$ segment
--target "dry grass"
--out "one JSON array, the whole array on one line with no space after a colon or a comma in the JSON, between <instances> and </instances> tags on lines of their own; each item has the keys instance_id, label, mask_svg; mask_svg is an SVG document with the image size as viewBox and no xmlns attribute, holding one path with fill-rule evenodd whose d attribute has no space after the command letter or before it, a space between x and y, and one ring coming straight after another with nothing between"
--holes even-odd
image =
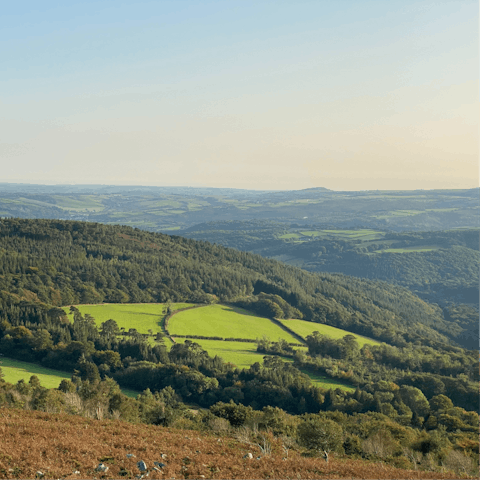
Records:
<instances>
[{"instance_id":1,"label":"dry grass","mask_svg":"<svg viewBox=\"0 0 480 480\"><path fill-rule=\"evenodd\" d=\"M135 425L115 420L101 421L60 414L55 415L42 412L0 408L0 478L34 478L37 471L43 472L46 478L76 478L80 479L101 478L121 478L122 469L126 478L132 478L139 473L135 463L143 459L150 469L154 461L163 461L167 466L160 472L151 471L149 478L181 479L185 478L198 479L314 479L318 478L381 479L449 479L457 477L450 473L400 470L384 464L368 463L364 461L332 458L327 465L322 459L303 457L297 452L291 450L286 460L281 439L272 439L270 455L256 459L261 453L260 448L246 444L231 437L221 437L196 431L180 430L149 425ZM101 461L110 468L105 474L94 471ZM242 457L250 451L254 457L251 461ZM127 453L135 454L135 458L126 458ZM162 460L161 454L166 454L167 458Z\"/></svg>"}]
</instances>

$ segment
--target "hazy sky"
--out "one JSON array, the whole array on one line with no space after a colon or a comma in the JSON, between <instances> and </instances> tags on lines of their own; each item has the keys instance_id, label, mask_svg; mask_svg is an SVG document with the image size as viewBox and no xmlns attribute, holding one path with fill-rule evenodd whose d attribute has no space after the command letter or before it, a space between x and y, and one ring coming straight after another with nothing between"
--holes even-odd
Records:
<instances>
[{"instance_id":1,"label":"hazy sky","mask_svg":"<svg viewBox=\"0 0 480 480\"><path fill-rule=\"evenodd\" d=\"M0 182L178 185L268 189L296 189L320 186L339 190L441 188L471 188L479 185L478 140L478 0L391 0L239 1L45 0L3 2L0 23Z\"/></svg>"}]
</instances>

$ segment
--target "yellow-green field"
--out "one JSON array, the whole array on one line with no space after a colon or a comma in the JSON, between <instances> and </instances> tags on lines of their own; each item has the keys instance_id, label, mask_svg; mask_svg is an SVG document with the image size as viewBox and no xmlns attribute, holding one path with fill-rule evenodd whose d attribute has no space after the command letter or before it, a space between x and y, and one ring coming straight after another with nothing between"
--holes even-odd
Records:
<instances>
[{"instance_id":1,"label":"yellow-green field","mask_svg":"<svg viewBox=\"0 0 480 480\"><path fill-rule=\"evenodd\" d=\"M83 315L88 314L94 317L98 326L102 323L110 319L115 320L120 328L124 328L127 332L131 328L135 328L138 332L148 334L150 329L155 333L162 330L164 317L163 310L165 304L158 303L154 304L109 304L87 305L75 305ZM194 305L185 303L176 303L171 305L171 310L177 310ZM70 312L69 307L63 307L69 319L73 321L73 316Z\"/></svg>"},{"instance_id":2,"label":"yellow-green field","mask_svg":"<svg viewBox=\"0 0 480 480\"><path fill-rule=\"evenodd\" d=\"M38 377L41 383L41 385L47 388L57 388L62 380L71 378L71 374L69 373L57 370L46 368L36 364L2 357L0 357L0 367L4 375L4 380L14 384L21 380L28 382L31 376L34 375Z\"/></svg>"},{"instance_id":3,"label":"yellow-green field","mask_svg":"<svg viewBox=\"0 0 480 480\"><path fill-rule=\"evenodd\" d=\"M4 376L4 380L9 383L15 384L20 380L24 380L27 384L31 376L35 375L39 379L42 386L46 388L58 388L58 387L63 379L71 379L71 374L70 373L44 367L37 364L30 363L4 357L0 357L0 367ZM122 392L129 397L135 398L140 393L133 390L122 388Z\"/></svg>"},{"instance_id":4,"label":"yellow-green field","mask_svg":"<svg viewBox=\"0 0 480 480\"><path fill-rule=\"evenodd\" d=\"M332 237L346 239L366 241L379 239L383 237L386 233L369 229L347 230L331 229L329 230L310 230L298 232L287 233L279 236L280 239L289 240L295 239L296 240L305 241L311 238L324 237L322 238Z\"/></svg>"},{"instance_id":5,"label":"yellow-green field","mask_svg":"<svg viewBox=\"0 0 480 480\"><path fill-rule=\"evenodd\" d=\"M172 310L181 310L170 318L168 330L178 343L183 343L186 339L175 337L175 335L222 337L227 338L242 338L254 340L258 338L267 337L273 341L283 339L290 343L299 343L295 337L267 318L261 317L243 309L218 304L199 307L187 310L183 309L194 305L183 303L171 304ZM120 327L127 331L133 327L140 333L145 333L163 331L164 323L163 304L100 304L98 305L76 305L82 314L90 314L95 318L97 326L109 319L114 319ZM256 352L256 343L202 339L190 339L203 347L212 356L218 356L240 368L247 368L256 362L262 363L264 355ZM305 337L315 331L334 338L341 338L351 332L325 325L299 320L281 320L283 324L299 335ZM350 385L318 375L308 373L314 384L323 388L337 388L350 389ZM360 346L367 344L378 345L375 341L355 334ZM63 307L69 318L73 320L68 307ZM172 345L169 339L165 339L168 350ZM154 343L153 337L149 337L149 342ZM305 351L307 347L295 347Z\"/></svg>"},{"instance_id":6,"label":"yellow-green field","mask_svg":"<svg viewBox=\"0 0 480 480\"><path fill-rule=\"evenodd\" d=\"M380 342L362 336L348 331L327 325L301 320L294 319L284 320L280 320L280 322L297 334L304 338L316 331L323 335L336 339L342 338L346 335L354 335L360 347L362 347L366 344L371 345L380 345Z\"/></svg>"},{"instance_id":7,"label":"yellow-green field","mask_svg":"<svg viewBox=\"0 0 480 480\"><path fill-rule=\"evenodd\" d=\"M212 357L217 356L221 357L224 361L231 363L240 369L247 368L257 362L261 364L265 355L256 351L256 343L242 342L219 341L215 340L191 339L191 341L199 344ZM340 388L346 391L353 391L354 387L335 379L328 378L318 374L302 370L305 374L309 376L313 385L326 389L334 388ZM187 339L181 338L176 338L177 343L183 343ZM293 347L296 349L306 351L307 347ZM283 360L290 363L292 362L292 358L284 358Z\"/></svg>"},{"instance_id":8,"label":"yellow-green field","mask_svg":"<svg viewBox=\"0 0 480 480\"><path fill-rule=\"evenodd\" d=\"M437 250L441 247L431 246L426 246L422 247L418 246L411 246L413 247L393 248L389 248L382 250L378 250L373 253L408 253L423 252L427 252Z\"/></svg>"},{"instance_id":9,"label":"yellow-green field","mask_svg":"<svg viewBox=\"0 0 480 480\"><path fill-rule=\"evenodd\" d=\"M189 310L181 311L171 317L168 328L171 335L190 335L215 336L226 338L236 338L255 339L265 336L275 341L280 338L284 339L288 342L295 343L299 342L294 337L267 318L259 317L252 313L242 309L223 305L209 305Z\"/></svg>"}]
</instances>

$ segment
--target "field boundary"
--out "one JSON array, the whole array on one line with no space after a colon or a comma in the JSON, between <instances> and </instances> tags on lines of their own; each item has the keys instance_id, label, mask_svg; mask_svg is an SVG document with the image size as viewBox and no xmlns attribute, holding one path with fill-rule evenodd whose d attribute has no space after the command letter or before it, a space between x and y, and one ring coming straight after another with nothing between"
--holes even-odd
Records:
<instances>
[{"instance_id":1,"label":"field boundary","mask_svg":"<svg viewBox=\"0 0 480 480\"><path fill-rule=\"evenodd\" d=\"M176 343L175 339L174 338L170 333L168 330L168 324L170 319L176 314L184 311L202 307L207 305L203 305L199 304L191 307L187 307L182 309L174 310L176 311L172 312L164 317L163 325L164 326L160 325L161 327L164 331L167 337L174 343ZM182 338L189 338L187 337L178 335L174 335L177 337Z\"/></svg>"},{"instance_id":2,"label":"field boundary","mask_svg":"<svg viewBox=\"0 0 480 480\"><path fill-rule=\"evenodd\" d=\"M306 340L300 335L295 332L288 327L281 323L278 319L272 318L270 318L271 321L278 326L288 333L301 342L301 346L303 346L306 344Z\"/></svg>"}]
</instances>

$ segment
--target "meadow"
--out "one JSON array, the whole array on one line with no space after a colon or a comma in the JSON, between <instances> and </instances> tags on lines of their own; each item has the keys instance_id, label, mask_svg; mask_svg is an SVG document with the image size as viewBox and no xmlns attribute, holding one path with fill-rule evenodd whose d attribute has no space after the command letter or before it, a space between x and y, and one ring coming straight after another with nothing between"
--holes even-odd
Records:
<instances>
[{"instance_id":1,"label":"meadow","mask_svg":"<svg viewBox=\"0 0 480 480\"><path fill-rule=\"evenodd\" d=\"M140 333L148 334L150 329L155 333L159 331L163 331L164 323L163 325L164 317L163 311L165 304L158 303L154 304L109 304L87 305L78 305L76 306L83 315L88 314L95 318L97 326L110 319L114 319L117 323L120 329L124 328L127 332L131 328L135 329ZM171 305L171 310L177 310L193 306L193 304L183 303L176 303ZM69 307L63 307L70 321L73 321L73 314L70 313Z\"/></svg>"},{"instance_id":2,"label":"meadow","mask_svg":"<svg viewBox=\"0 0 480 480\"><path fill-rule=\"evenodd\" d=\"M361 349L365 344L372 345L380 345L380 342L362 336L342 329L323 324L294 319L287 319L289 320L281 319L280 322L297 334L304 338L316 331L323 335L327 336L334 339L338 339L342 338L346 335L353 335L356 339Z\"/></svg>"},{"instance_id":3,"label":"meadow","mask_svg":"<svg viewBox=\"0 0 480 480\"><path fill-rule=\"evenodd\" d=\"M416 253L435 251L433 250L437 250L441 247L431 246L426 246L422 247L418 246L414 247L390 248L375 251L374 253L413 253L418 252Z\"/></svg>"},{"instance_id":4,"label":"meadow","mask_svg":"<svg viewBox=\"0 0 480 480\"><path fill-rule=\"evenodd\" d=\"M271 320L256 315L243 309L239 308L222 305L210 305L194 309L181 311L171 317L168 328L171 335L189 335L216 336L226 338L239 338L252 339L261 338L265 336L276 342L280 337L290 343L296 343L298 342L292 335L273 323Z\"/></svg>"},{"instance_id":5,"label":"meadow","mask_svg":"<svg viewBox=\"0 0 480 480\"><path fill-rule=\"evenodd\" d=\"M58 387L63 379L71 380L71 374L67 372L43 367L37 364L30 363L4 357L1 357L0 366L4 375L4 380L9 383L16 384L20 379L27 383L32 375L35 375L40 380L41 386L49 389ZM131 389L121 388L122 393L134 399L140 393Z\"/></svg>"},{"instance_id":6,"label":"meadow","mask_svg":"<svg viewBox=\"0 0 480 480\"><path fill-rule=\"evenodd\" d=\"M67 372L46 368L36 364L2 357L0 357L0 367L4 376L4 380L10 383L14 384L23 379L27 384L31 376L34 375L38 377L41 383L41 385L47 388L57 388L63 379L70 379L72 375Z\"/></svg>"},{"instance_id":7,"label":"meadow","mask_svg":"<svg viewBox=\"0 0 480 480\"><path fill-rule=\"evenodd\" d=\"M240 369L248 368L256 362L262 364L265 354L256 351L257 343L243 342L236 342L216 340L192 339L194 342L199 344L212 357L217 356L221 357L224 361L231 363ZM354 391L353 387L346 383L342 383L341 380L328 378L321 375L304 370L302 372L309 376L313 385L324 389L339 388L345 391ZM184 344L185 338L175 338L176 342ZM291 363L293 360L287 357L282 357L285 362ZM295 349L306 351L307 347L294 347Z\"/></svg>"},{"instance_id":8,"label":"meadow","mask_svg":"<svg viewBox=\"0 0 480 480\"><path fill-rule=\"evenodd\" d=\"M177 303L171 305L171 309L177 312L169 320L168 330L177 343L183 343L185 338L176 337L176 335L255 339L265 337L275 342L281 338L290 343L298 343L297 339L267 318L260 317L244 309L217 304L182 310L194 304ZM127 331L134 327L139 333L164 332L164 317L163 310L166 304L100 304L98 305L76 305L81 313L93 315L98 326L109 319L114 319L120 327ZM256 362L262 363L264 354L256 352L256 343L192 338L191 340L197 343L213 357L217 355L241 369L248 368ZM304 338L315 330L332 338L341 338L351 332L325 325L299 320L281 320L282 324ZM309 375L314 385L324 388L341 388L345 390L352 389L348 384L308 372L303 372ZM361 347L365 344L379 345L379 343L359 335L355 335ZM165 345L169 351L173 342L166 336ZM63 307L69 319L73 322L73 316L67 307ZM154 337L148 337L149 342L154 344ZM307 347L295 347L305 351ZM288 357L284 361L292 361Z\"/></svg>"},{"instance_id":9,"label":"meadow","mask_svg":"<svg viewBox=\"0 0 480 480\"><path fill-rule=\"evenodd\" d=\"M385 233L379 231L368 229L345 230L335 229L331 229L329 230L325 229L323 230L310 230L288 233L278 236L279 239L288 240L296 239L294 240L305 241L314 238L335 238L349 240L354 240L367 241L376 240L384 237Z\"/></svg>"}]
</instances>

